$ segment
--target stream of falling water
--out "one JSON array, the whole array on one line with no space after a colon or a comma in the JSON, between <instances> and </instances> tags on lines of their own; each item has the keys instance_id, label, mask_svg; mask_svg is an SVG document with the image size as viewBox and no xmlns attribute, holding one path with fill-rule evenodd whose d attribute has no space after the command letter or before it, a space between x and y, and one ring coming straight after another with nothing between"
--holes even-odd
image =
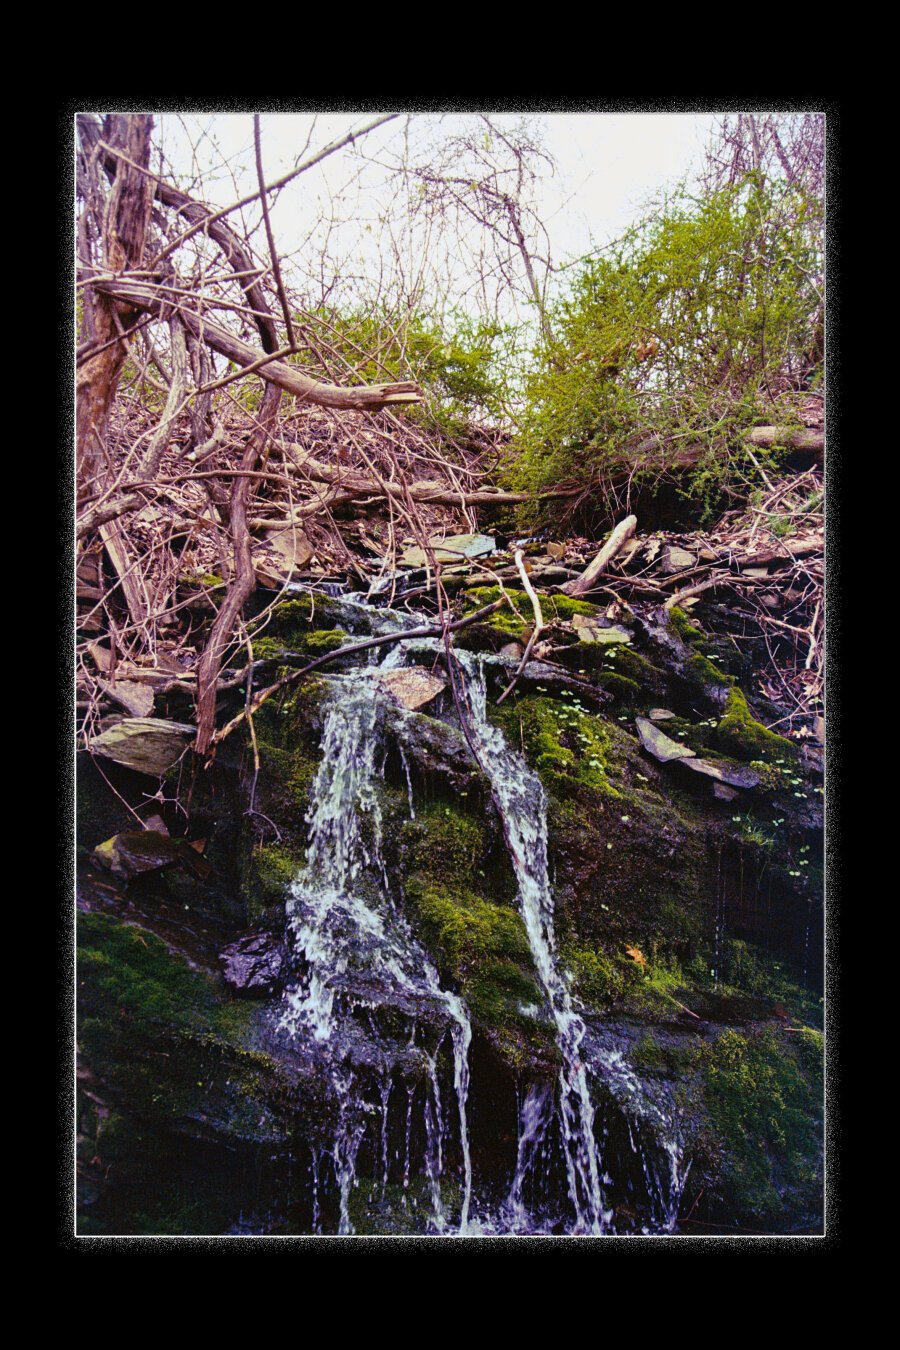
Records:
<instances>
[{"instance_id":1,"label":"stream of falling water","mask_svg":"<svg viewBox=\"0 0 900 1350\"><path fill-rule=\"evenodd\" d=\"M484 666L469 653L461 652L458 659L468 675L469 712L477 757L490 782L503 827L518 886L518 898L536 968L554 1020L561 1061L559 1076L559 1110L569 1194L576 1216L576 1232L604 1233L611 1215L604 1205L594 1128L594 1114L581 1047L585 1032L584 1022L573 1009L568 989L556 963L552 897L548 868L546 797L541 782L521 757L511 749L501 731L488 722ZM532 1150L520 1140L519 1156L511 1196L513 1207L521 1211L522 1177L520 1173ZM533 1116L526 1115L523 1121L526 1132L537 1133Z\"/></svg>"},{"instance_id":2,"label":"stream of falling water","mask_svg":"<svg viewBox=\"0 0 900 1350\"><path fill-rule=\"evenodd\" d=\"M353 1009L368 998L374 1006L393 1006L412 1019L414 1042L417 1011L437 1013L450 1028L463 1174L460 1230L468 1224L472 1179L466 1111L471 1025L462 999L442 989L433 964L393 900L382 853L382 822L376 789L379 693L368 673L360 671L348 679L336 679L322 737L322 757L308 814L309 842L306 866L292 885L287 914L295 952L305 972L286 993L279 1028L293 1037L311 1036L329 1067L331 1084L340 1108L331 1154L340 1194L339 1233L351 1233L350 1201L366 1120L360 1109L363 1086L351 1065ZM444 1231L447 1220L440 1189L444 1126L436 1063L440 1040L430 1055L423 1047L419 1056L425 1071L426 1168L431 1191L434 1229Z\"/></svg>"},{"instance_id":3,"label":"stream of falling water","mask_svg":"<svg viewBox=\"0 0 900 1350\"><path fill-rule=\"evenodd\" d=\"M518 900L534 962L552 1020L560 1057L558 1083L532 1083L520 1100L516 1166L506 1201L495 1214L472 1214L472 1166L467 1114L471 1025L465 1004L455 993L442 989L436 969L395 901L382 854L382 823L376 786L380 740L378 670L403 666L417 651L436 652L437 644L428 639L370 656L370 667L334 678L322 739L322 757L308 813L309 845L306 866L293 884L288 913L294 948L305 972L285 996L280 1028L289 1035L311 1037L323 1054L340 1110L330 1153L340 1197L339 1233L352 1233L351 1196L367 1120L359 1108L364 1086L350 1063L352 1009L368 996L372 1007L391 1005L413 1015L411 1043L415 1042L416 1008L437 1011L450 1035L462 1175L458 1233L542 1231L543 1223L525 1205L526 1183L547 1161L556 1122L572 1215L568 1232L599 1235L610 1231L612 1213L603 1191L611 1182L599 1156L591 1082L599 1083L626 1116L630 1147L640 1162L657 1231L673 1231L686 1174L675 1122L647 1098L620 1053L586 1040L586 1022L576 1011L555 954L554 904L548 868L547 801L541 781L488 718L484 659L461 650L456 654L464 678L470 740L499 813L518 888ZM431 1232L449 1230L441 1189L449 1125L440 1094L438 1060L443 1034L431 1048L418 1047L424 1087L425 1177L431 1204ZM381 1120L375 1155L380 1158L382 1198L388 1183L388 1106L392 1082L390 1065L384 1066L370 1111ZM403 1192L410 1186L414 1087L408 1085ZM376 620L381 632L410 625L409 616L381 611ZM402 758L412 817L414 812L411 774L405 753ZM320 1207L321 1169L315 1162L316 1223ZM364 606L346 600L348 611L359 615Z\"/></svg>"}]
</instances>

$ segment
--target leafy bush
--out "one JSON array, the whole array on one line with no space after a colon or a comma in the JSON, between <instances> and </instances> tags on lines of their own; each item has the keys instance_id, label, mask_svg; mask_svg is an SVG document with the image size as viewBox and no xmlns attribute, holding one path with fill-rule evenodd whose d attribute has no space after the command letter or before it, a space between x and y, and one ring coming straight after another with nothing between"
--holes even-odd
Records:
<instances>
[{"instance_id":1,"label":"leafy bush","mask_svg":"<svg viewBox=\"0 0 900 1350\"><path fill-rule=\"evenodd\" d=\"M812 279L821 265L808 217L816 208L789 184L763 185L752 177L697 201L682 190L601 255L581 261L552 313L553 342L536 354L536 368L528 383L519 432L511 449L510 479L517 488L540 489L568 478L601 480L638 460L654 471L671 467L684 451L693 462L693 491L708 491L710 474L717 484L728 467L722 451L737 444L741 430L773 418L772 400L809 372L820 301Z\"/></svg>"},{"instance_id":2,"label":"leafy bush","mask_svg":"<svg viewBox=\"0 0 900 1350\"><path fill-rule=\"evenodd\" d=\"M298 325L308 336L310 347L291 359L321 375L323 357L330 365L335 378L370 383L411 380L421 383L427 396L423 409L407 409L406 416L420 418L427 427L452 436L463 434L473 417L500 418L505 400L503 358L513 330L455 311L442 320L425 314L400 315L375 311L342 314L322 309L298 319Z\"/></svg>"}]
</instances>

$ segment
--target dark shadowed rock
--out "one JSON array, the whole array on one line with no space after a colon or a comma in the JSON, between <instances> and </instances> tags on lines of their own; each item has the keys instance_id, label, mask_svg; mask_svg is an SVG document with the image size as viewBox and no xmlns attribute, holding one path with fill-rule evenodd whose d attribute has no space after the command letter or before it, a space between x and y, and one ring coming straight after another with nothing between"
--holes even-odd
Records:
<instances>
[{"instance_id":1,"label":"dark shadowed rock","mask_svg":"<svg viewBox=\"0 0 900 1350\"><path fill-rule=\"evenodd\" d=\"M171 839L168 835L154 830L120 832L93 849L93 857L98 863L120 877L129 878L182 861L184 846L183 841Z\"/></svg>"},{"instance_id":2,"label":"dark shadowed rock","mask_svg":"<svg viewBox=\"0 0 900 1350\"><path fill-rule=\"evenodd\" d=\"M264 996L270 994L280 985L286 954L281 940L271 933L265 932L242 938L222 949L219 955L226 983L237 992L250 996Z\"/></svg>"}]
</instances>

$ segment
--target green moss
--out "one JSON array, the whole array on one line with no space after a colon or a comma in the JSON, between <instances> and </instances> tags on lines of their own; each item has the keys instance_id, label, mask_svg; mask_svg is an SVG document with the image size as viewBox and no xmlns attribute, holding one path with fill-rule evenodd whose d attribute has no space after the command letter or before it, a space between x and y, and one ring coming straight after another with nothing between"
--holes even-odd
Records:
<instances>
[{"instance_id":1,"label":"green moss","mask_svg":"<svg viewBox=\"0 0 900 1350\"><path fill-rule=\"evenodd\" d=\"M520 639L525 629L533 625L533 613L530 600L523 590L505 586L505 592L520 614L521 620L508 604L490 616L488 625L508 638ZM593 616L601 612L597 605L565 596L541 594L540 598L543 617L546 624L569 621L575 613ZM502 598L504 593L497 587L481 587L468 590L465 594L466 607L465 614L469 614Z\"/></svg>"},{"instance_id":2,"label":"green moss","mask_svg":"<svg viewBox=\"0 0 900 1350\"><path fill-rule=\"evenodd\" d=\"M273 918L283 907L287 890L306 862L302 853L275 843L257 843L249 853L245 860L241 878L248 919L251 923L261 922Z\"/></svg>"},{"instance_id":3,"label":"green moss","mask_svg":"<svg viewBox=\"0 0 900 1350\"><path fill-rule=\"evenodd\" d=\"M704 691L710 687L722 689L729 688L734 684L734 678L726 673L703 651L710 648L710 643L705 634L693 624L683 610L675 606L669 613L669 625L692 650L685 664L685 673Z\"/></svg>"},{"instance_id":4,"label":"green moss","mask_svg":"<svg viewBox=\"0 0 900 1350\"><path fill-rule=\"evenodd\" d=\"M210 982L172 955L161 940L152 933L105 915L83 914L78 917L79 987L85 991L84 1000L79 1000L82 1011L88 1013L96 1006L110 1006L129 1019L133 1026L148 1030L154 1023L166 1023L174 1028L194 1030L208 1029L216 1013L218 1002Z\"/></svg>"},{"instance_id":5,"label":"green moss","mask_svg":"<svg viewBox=\"0 0 900 1350\"><path fill-rule=\"evenodd\" d=\"M427 945L443 977L454 982L468 1002L476 1022L490 1029L533 1028L533 1017L522 1008L542 1006L542 996L534 972L531 952L522 918L511 904L496 903L506 884L505 876L492 860L487 822L447 804L431 803L405 829L406 897ZM479 893L479 882L494 898L489 900ZM484 873L493 870L498 874L489 878Z\"/></svg>"},{"instance_id":6,"label":"green moss","mask_svg":"<svg viewBox=\"0 0 900 1350\"><path fill-rule=\"evenodd\" d=\"M730 1210L757 1221L777 1215L785 1208L786 1192L796 1194L795 1204L818 1208L821 1203L820 1151L822 1111L822 1066L817 1038L784 1035L770 1029L747 1035L730 1029L700 1052L706 1110L711 1127L721 1191Z\"/></svg>"},{"instance_id":7,"label":"green moss","mask_svg":"<svg viewBox=\"0 0 900 1350\"><path fill-rule=\"evenodd\" d=\"M338 628L313 630L301 637L296 649L313 657L326 654L347 645L352 641L344 630Z\"/></svg>"},{"instance_id":8,"label":"green moss","mask_svg":"<svg viewBox=\"0 0 900 1350\"><path fill-rule=\"evenodd\" d=\"M77 996L79 1050L97 1078L148 1132L198 1128L202 1138L215 1133L233 1141L259 1141L285 1137L294 1099L292 1085L281 1066L251 1044L254 1009L249 1002L229 997L215 979L193 968L151 931L106 915L78 915Z\"/></svg>"},{"instance_id":9,"label":"green moss","mask_svg":"<svg viewBox=\"0 0 900 1350\"><path fill-rule=\"evenodd\" d=\"M547 785L563 790L577 784L611 797L620 795L609 779L610 734L599 716L587 712L572 698L556 698L537 693L526 695L491 711L512 745L523 747L527 758Z\"/></svg>"},{"instance_id":10,"label":"green moss","mask_svg":"<svg viewBox=\"0 0 900 1350\"><path fill-rule=\"evenodd\" d=\"M413 876L406 892L418 917L427 942L444 977L454 980L465 996L476 1019L493 1027L521 1020L524 1006L540 1006L542 997L533 969L530 947L522 918L514 909L485 900L472 891L449 889Z\"/></svg>"},{"instance_id":11,"label":"green moss","mask_svg":"<svg viewBox=\"0 0 900 1350\"><path fill-rule=\"evenodd\" d=\"M680 1076L688 1069L691 1059L691 1052L684 1048L661 1044L648 1028L640 1042L629 1053L629 1060L634 1067L669 1076Z\"/></svg>"},{"instance_id":12,"label":"green moss","mask_svg":"<svg viewBox=\"0 0 900 1350\"><path fill-rule=\"evenodd\" d=\"M711 686L722 688L733 686L733 677L727 675L713 662L706 656L695 652L688 659L686 663L687 672L695 681L698 685L704 688Z\"/></svg>"},{"instance_id":13,"label":"green moss","mask_svg":"<svg viewBox=\"0 0 900 1350\"><path fill-rule=\"evenodd\" d=\"M596 685L610 694L615 700L621 704L630 706L638 702L642 694L641 686L634 680L623 676L613 671L603 671L595 681Z\"/></svg>"},{"instance_id":14,"label":"green moss","mask_svg":"<svg viewBox=\"0 0 900 1350\"><path fill-rule=\"evenodd\" d=\"M721 749L739 759L754 761L775 765L779 762L795 765L798 757L796 748L792 742L768 730L751 716L744 694L734 687L729 693L722 718L717 729L716 740Z\"/></svg>"},{"instance_id":15,"label":"green moss","mask_svg":"<svg viewBox=\"0 0 900 1350\"><path fill-rule=\"evenodd\" d=\"M206 589L213 589L226 586L226 582L220 575L213 573L187 572L181 577L182 584L189 586L200 586Z\"/></svg>"},{"instance_id":16,"label":"green moss","mask_svg":"<svg viewBox=\"0 0 900 1350\"><path fill-rule=\"evenodd\" d=\"M451 886L460 887L471 886L473 878L484 865L488 845L485 823L454 806L444 803L429 803L407 829L407 866L409 871L421 873Z\"/></svg>"},{"instance_id":17,"label":"green moss","mask_svg":"<svg viewBox=\"0 0 900 1350\"><path fill-rule=\"evenodd\" d=\"M584 1004L599 1010L621 1000L628 987L635 983L637 969L633 962L611 956L601 949L583 946L570 941L561 944L560 954L563 965L570 975L572 991Z\"/></svg>"},{"instance_id":18,"label":"green moss","mask_svg":"<svg viewBox=\"0 0 900 1350\"><path fill-rule=\"evenodd\" d=\"M333 624L339 607L333 604L329 597L304 594L293 599L280 602L260 620L271 636L289 638L298 631L302 632L318 626L323 621L327 624Z\"/></svg>"},{"instance_id":19,"label":"green moss","mask_svg":"<svg viewBox=\"0 0 900 1350\"><path fill-rule=\"evenodd\" d=\"M686 644L691 645L703 642L705 635L701 630L691 623L690 618L684 610L676 606L669 611L669 624Z\"/></svg>"}]
</instances>

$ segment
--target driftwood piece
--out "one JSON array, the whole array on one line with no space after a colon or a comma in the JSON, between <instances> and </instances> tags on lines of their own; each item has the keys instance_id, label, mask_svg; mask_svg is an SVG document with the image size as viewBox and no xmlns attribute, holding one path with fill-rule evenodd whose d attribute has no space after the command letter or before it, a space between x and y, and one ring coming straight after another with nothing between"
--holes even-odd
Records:
<instances>
[{"instance_id":1,"label":"driftwood piece","mask_svg":"<svg viewBox=\"0 0 900 1350\"><path fill-rule=\"evenodd\" d=\"M637 517L630 514L616 526L609 538L595 558L581 576L567 583L561 588L564 593L574 597L582 595L593 589L594 585L605 570L610 562L634 534L637 526Z\"/></svg>"}]
</instances>

